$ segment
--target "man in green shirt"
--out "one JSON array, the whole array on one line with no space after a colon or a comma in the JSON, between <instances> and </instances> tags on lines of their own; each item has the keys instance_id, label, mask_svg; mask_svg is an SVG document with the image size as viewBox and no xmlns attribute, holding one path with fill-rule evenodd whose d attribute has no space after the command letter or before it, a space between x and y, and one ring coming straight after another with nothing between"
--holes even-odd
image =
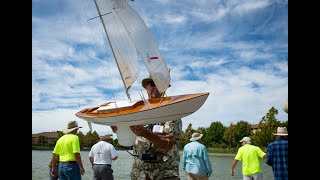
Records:
<instances>
[{"instance_id":1,"label":"man in green shirt","mask_svg":"<svg viewBox=\"0 0 320 180\"><path fill-rule=\"evenodd\" d=\"M266 153L262 151L259 147L252 145L251 144L251 139L248 137L244 137L240 142L242 143L242 147L239 148L237 153L232 164L232 166L230 172L231 176L234 176L234 169L238 161L242 161L242 168L243 180L263 180L263 177L261 171L260 163L260 159L266 157Z\"/></svg>"},{"instance_id":2,"label":"man in green shirt","mask_svg":"<svg viewBox=\"0 0 320 180\"><path fill-rule=\"evenodd\" d=\"M68 124L67 129L66 127L63 131L64 135L58 139L58 140L53 151L52 160L52 175L57 176L59 173L59 176L60 180L68 179L77 180L81 180L81 175L83 175L85 171L83 167L81 158L80 153L80 146L79 137L77 136L78 130L78 129L83 127L79 127L76 121L69 121ZM57 161L57 156L59 156L59 169L58 171L56 167Z\"/></svg>"}]
</instances>

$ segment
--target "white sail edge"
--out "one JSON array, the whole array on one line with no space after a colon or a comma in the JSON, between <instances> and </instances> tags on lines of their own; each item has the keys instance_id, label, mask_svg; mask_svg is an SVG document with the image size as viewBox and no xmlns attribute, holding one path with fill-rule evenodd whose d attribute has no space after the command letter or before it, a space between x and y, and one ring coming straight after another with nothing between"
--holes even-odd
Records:
<instances>
[{"instance_id":1,"label":"white sail edge","mask_svg":"<svg viewBox=\"0 0 320 180\"><path fill-rule=\"evenodd\" d=\"M136 48L124 26L118 16L113 9L113 5L109 1L103 0L94 0L99 16L107 37L110 46L121 76L128 97L131 102L129 92L128 94L129 89L138 78L140 73L140 69L138 63L138 57Z\"/></svg>"},{"instance_id":2,"label":"white sail edge","mask_svg":"<svg viewBox=\"0 0 320 180\"><path fill-rule=\"evenodd\" d=\"M129 36L134 44L140 56L148 70L152 79L153 79L158 89L161 93L165 92L168 87L171 79L169 70L162 56L161 55L157 45L154 40L145 23L139 14L128 4L126 0L106 0L113 4L113 8L117 13L126 30L128 31Z\"/></svg>"}]
</instances>

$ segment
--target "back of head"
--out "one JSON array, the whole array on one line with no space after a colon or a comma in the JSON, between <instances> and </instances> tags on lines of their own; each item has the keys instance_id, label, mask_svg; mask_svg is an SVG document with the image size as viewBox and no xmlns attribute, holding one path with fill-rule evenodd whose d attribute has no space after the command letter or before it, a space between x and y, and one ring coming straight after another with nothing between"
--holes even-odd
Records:
<instances>
[{"instance_id":1,"label":"back of head","mask_svg":"<svg viewBox=\"0 0 320 180\"><path fill-rule=\"evenodd\" d=\"M238 141L241 142L245 142L249 144L251 144L251 138L247 137L243 137L242 140Z\"/></svg>"},{"instance_id":2,"label":"back of head","mask_svg":"<svg viewBox=\"0 0 320 180\"><path fill-rule=\"evenodd\" d=\"M146 87L150 82L152 86L156 86L155 85L151 77L147 77L149 78L144 78L141 83L142 83L142 85L146 90Z\"/></svg>"},{"instance_id":3,"label":"back of head","mask_svg":"<svg viewBox=\"0 0 320 180\"><path fill-rule=\"evenodd\" d=\"M286 127L278 127L277 130L276 134L275 132L274 135L281 136L288 136L288 132Z\"/></svg>"},{"instance_id":4,"label":"back of head","mask_svg":"<svg viewBox=\"0 0 320 180\"><path fill-rule=\"evenodd\" d=\"M66 134L71 132L75 130L76 129L83 128L79 126L78 125L77 121L71 120L73 121L69 121L66 128L63 130L63 134L64 132Z\"/></svg>"},{"instance_id":5,"label":"back of head","mask_svg":"<svg viewBox=\"0 0 320 180\"><path fill-rule=\"evenodd\" d=\"M103 141L108 141L112 139L112 135L106 135L104 136L100 136L100 140Z\"/></svg>"},{"instance_id":6,"label":"back of head","mask_svg":"<svg viewBox=\"0 0 320 180\"><path fill-rule=\"evenodd\" d=\"M190 137L190 141L197 141L202 138L203 134L201 134L197 132L195 132L194 134L193 132L191 139Z\"/></svg>"}]
</instances>

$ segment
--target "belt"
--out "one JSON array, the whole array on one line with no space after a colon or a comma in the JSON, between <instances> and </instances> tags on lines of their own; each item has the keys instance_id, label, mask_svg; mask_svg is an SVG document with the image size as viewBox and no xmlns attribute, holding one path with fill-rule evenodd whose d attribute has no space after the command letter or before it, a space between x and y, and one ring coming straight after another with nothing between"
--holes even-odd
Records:
<instances>
[{"instance_id":1,"label":"belt","mask_svg":"<svg viewBox=\"0 0 320 180\"><path fill-rule=\"evenodd\" d=\"M76 161L72 161L62 162L60 161L59 163L72 164L77 164L77 162Z\"/></svg>"},{"instance_id":2,"label":"belt","mask_svg":"<svg viewBox=\"0 0 320 180\"><path fill-rule=\"evenodd\" d=\"M92 164L95 165L108 165L106 166L111 167L111 164Z\"/></svg>"}]
</instances>

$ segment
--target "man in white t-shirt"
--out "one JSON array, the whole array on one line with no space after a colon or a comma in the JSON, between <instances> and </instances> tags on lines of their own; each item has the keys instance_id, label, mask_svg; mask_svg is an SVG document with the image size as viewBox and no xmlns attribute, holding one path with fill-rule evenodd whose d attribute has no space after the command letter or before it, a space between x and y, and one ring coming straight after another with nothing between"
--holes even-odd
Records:
<instances>
[{"instance_id":1,"label":"man in white t-shirt","mask_svg":"<svg viewBox=\"0 0 320 180\"><path fill-rule=\"evenodd\" d=\"M110 135L105 135L107 136L102 136L100 137L100 141L94 145L92 147L89 153L89 159L92 166L93 172L94 173L93 178L95 180L113 180L113 171L111 167L112 163L112 161L117 159L118 157L116 150L112 144L110 144L110 140L112 139Z\"/></svg>"}]
</instances>

